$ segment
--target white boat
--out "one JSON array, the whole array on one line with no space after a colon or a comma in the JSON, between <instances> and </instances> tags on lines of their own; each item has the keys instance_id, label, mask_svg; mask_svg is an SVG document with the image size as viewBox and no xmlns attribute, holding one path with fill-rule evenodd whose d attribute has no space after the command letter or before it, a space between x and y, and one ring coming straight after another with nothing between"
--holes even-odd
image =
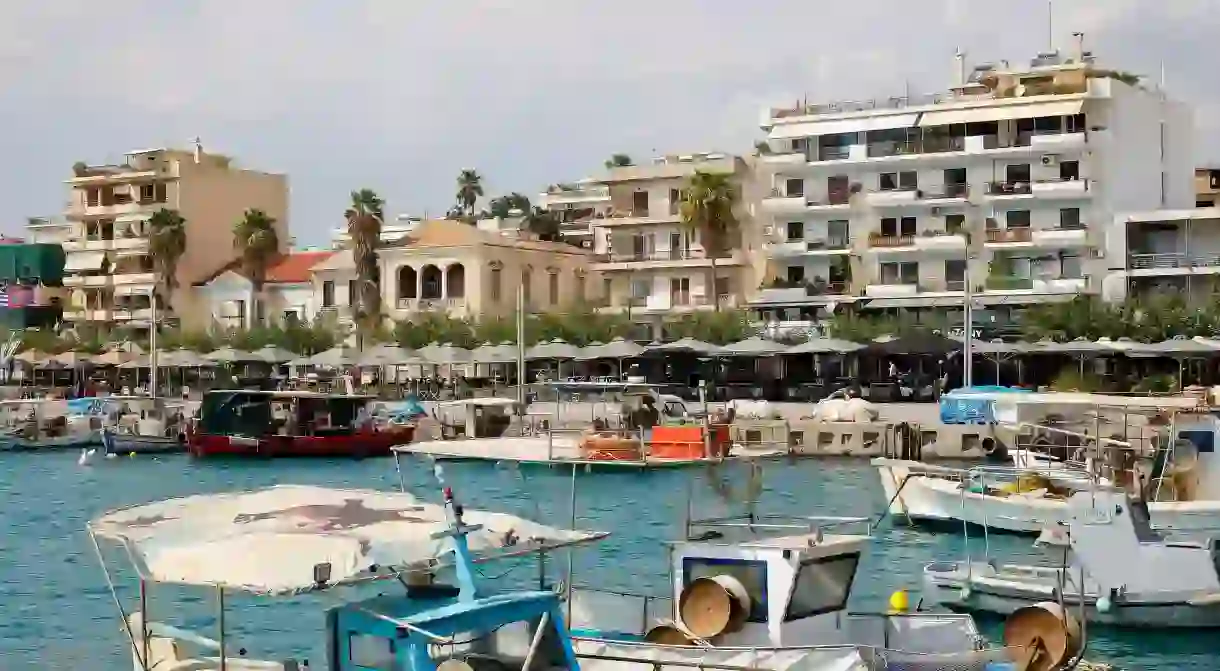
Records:
<instances>
[{"instance_id":1,"label":"white boat","mask_svg":"<svg viewBox=\"0 0 1220 671\"><path fill-rule=\"evenodd\" d=\"M1070 547L1069 558L1054 565L1037 566L1000 564L990 561L935 562L924 567L924 599L953 609L1008 614L1038 602L1057 601L1073 612L1083 612L1087 621L1119 626L1179 628L1220 628L1220 547L1215 542L1168 541L1150 528L1147 507L1114 488L1075 494L1068 503L1067 537Z\"/></svg>"},{"instance_id":2,"label":"white boat","mask_svg":"<svg viewBox=\"0 0 1220 671\"><path fill-rule=\"evenodd\" d=\"M1124 436L1101 439L1106 455L1119 454L1128 462L1123 469L1113 468L1105 457L1090 461L1108 469L1102 476L1053 459L1018 451L1017 455L1026 460L1033 455L1035 463L1004 459L1004 465L960 469L902 460L874 459L891 515L914 522L972 524L1002 531L1034 535L1067 520L1067 499L1073 492L1107 486L1110 481L1145 490L1153 528L1182 535L1220 535L1220 464L1215 451L1220 422L1209 410L1199 409L1195 399L1102 397L1091 395L1069 394L1059 403L1049 394L1015 394L996 402L997 414L1008 411L1001 403L1017 406L1008 420L1011 428L1045 428L1022 420L1017 412L1022 404L1050 404L1059 409L1072 406L1097 408L1113 403L1124 413L1146 415L1155 412L1171 417L1164 427L1168 445L1153 446L1154 430L1147 425L1123 426Z\"/></svg>"}]
</instances>

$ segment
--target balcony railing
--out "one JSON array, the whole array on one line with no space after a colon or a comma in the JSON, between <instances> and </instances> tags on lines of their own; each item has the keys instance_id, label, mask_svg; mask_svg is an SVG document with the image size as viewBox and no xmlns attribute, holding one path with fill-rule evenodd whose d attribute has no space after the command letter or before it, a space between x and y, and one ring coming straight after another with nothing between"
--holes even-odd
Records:
<instances>
[{"instance_id":1,"label":"balcony railing","mask_svg":"<svg viewBox=\"0 0 1220 671\"><path fill-rule=\"evenodd\" d=\"M1007 276L992 276L987 278L986 283L986 288L990 290L1027 290L1033 288L1033 282L1032 278L1028 278Z\"/></svg>"},{"instance_id":2,"label":"balcony railing","mask_svg":"<svg viewBox=\"0 0 1220 671\"><path fill-rule=\"evenodd\" d=\"M901 247L914 246L914 234L899 235L871 234L869 238L869 246L877 248Z\"/></svg>"},{"instance_id":3,"label":"balcony railing","mask_svg":"<svg viewBox=\"0 0 1220 671\"><path fill-rule=\"evenodd\" d=\"M1128 258L1128 265L1130 269L1166 269L1220 266L1220 255L1209 254L1161 253L1159 254L1130 254Z\"/></svg>"},{"instance_id":4,"label":"balcony railing","mask_svg":"<svg viewBox=\"0 0 1220 671\"><path fill-rule=\"evenodd\" d=\"M811 153L810 160L815 161L844 160L850 157L850 146L823 146L815 148L816 153Z\"/></svg>"},{"instance_id":5,"label":"balcony railing","mask_svg":"<svg viewBox=\"0 0 1220 671\"><path fill-rule=\"evenodd\" d=\"M703 252L686 249L673 249L664 251L613 253L602 256L606 261L618 263L627 262L660 261L687 260L704 260L708 258Z\"/></svg>"},{"instance_id":6,"label":"balcony railing","mask_svg":"<svg viewBox=\"0 0 1220 671\"><path fill-rule=\"evenodd\" d=\"M1028 242L1032 241L1032 233L1030 229L1026 227L1020 228L998 229L991 229L986 231L986 243L1015 243Z\"/></svg>"},{"instance_id":7,"label":"balcony railing","mask_svg":"<svg viewBox=\"0 0 1220 671\"><path fill-rule=\"evenodd\" d=\"M965 150L965 137L932 137L911 141L888 141L869 143L867 147L867 156L872 157L883 157L905 155L961 151Z\"/></svg>"},{"instance_id":8,"label":"balcony railing","mask_svg":"<svg viewBox=\"0 0 1220 671\"><path fill-rule=\"evenodd\" d=\"M947 280L945 284L946 291L953 292L964 292L966 287L966 282L963 278L959 280Z\"/></svg>"},{"instance_id":9,"label":"balcony railing","mask_svg":"<svg viewBox=\"0 0 1220 671\"><path fill-rule=\"evenodd\" d=\"M940 199L963 198L967 197L969 188L967 184L946 184L943 188L937 190L921 189L918 196L922 199Z\"/></svg>"},{"instance_id":10,"label":"balcony railing","mask_svg":"<svg viewBox=\"0 0 1220 671\"><path fill-rule=\"evenodd\" d=\"M987 183L987 193L990 195L1027 195L1032 193L1031 183L1028 181L996 181Z\"/></svg>"},{"instance_id":11,"label":"balcony railing","mask_svg":"<svg viewBox=\"0 0 1220 671\"><path fill-rule=\"evenodd\" d=\"M840 250L849 249L851 244L850 239L845 236L835 236L820 240L810 240L806 242L806 251L836 250Z\"/></svg>"}]
</instances>

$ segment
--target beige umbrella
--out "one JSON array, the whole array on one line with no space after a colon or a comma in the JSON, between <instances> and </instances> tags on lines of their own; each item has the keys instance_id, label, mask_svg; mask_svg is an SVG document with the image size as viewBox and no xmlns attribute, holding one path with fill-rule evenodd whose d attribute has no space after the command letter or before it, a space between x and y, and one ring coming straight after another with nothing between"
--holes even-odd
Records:
<instances>
[{"instance_id":1,"label":"beige umbrella","mask_svg":"<svg viewBox=\"0 0 1220 671\"><path fill-rule=\"evenodd\" d=\"M65 365L67 367L76 367L90 362L90 355L74 351L68 351L54 357L54 360Z\"/></svg>"},{"instance_id":2,"label":"beige umbrella","mask_svg":"<svg viewBox=\"0 0 1220 671\"><path fill-rule=\"evenodd\" d=\"M30 364L35 364L49 356L47 354L36 350L28 350L15 356L14 359Z\"/></svg>"},{"instance_id":3,"label":"beige umbrella","mask_svg":"<svg viewBox=\"0 0 1220 671\"><path fill-rule=\"evenodd\" d=\"M93 359L93 363L100 366L118 366L137 355L131 354L118 349L113 349Z\"/></svg>"}]
</instances>

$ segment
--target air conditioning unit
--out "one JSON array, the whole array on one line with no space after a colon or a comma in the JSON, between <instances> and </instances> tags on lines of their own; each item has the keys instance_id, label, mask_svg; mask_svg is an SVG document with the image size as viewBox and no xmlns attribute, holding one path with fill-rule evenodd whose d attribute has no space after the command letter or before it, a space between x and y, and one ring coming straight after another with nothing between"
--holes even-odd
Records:
<instances>
[{"instance_id":1,"label":"air conditioning unit","mask_svg":"<svg viewBox=\"0 0 1220 671\"><path fill-rule=\"evenodd\" d=\"M1041 157L1041 165L1051 167L1058 165L1059 157L1055 155L1048 154Z\"/></svg>"},{"instance_id":2,"label":"air conditioning unit","mask_svg":"<svg viewBox=\"0 0 1220 671\"><path fill-rule=\"evenodd\" d=\"M774 232L774 225L765 225L763 231L764 237L770 237Z\"/></svg>"},{"instance_id":3,"label":"air conditioning unit","mask_svg":"<svg viewBox=\"0 0 1220 671\"><path fill-rule=\"evenodd\" d=\"M942 213L942 208L940 207L932 207L931 210L931 216L940 216Z\"/></svg>"},{"instance_id":4,"label":"air conditioning unit","mask_svg":"<svg viewBox=\"0 0 1220 671\"><path fill-rule=\"evenodd\" d=\"M581 247L587 249L591 249L592 247L592 241L588 240L585 240L581 241Z\"/></svg>"}]
</instances>

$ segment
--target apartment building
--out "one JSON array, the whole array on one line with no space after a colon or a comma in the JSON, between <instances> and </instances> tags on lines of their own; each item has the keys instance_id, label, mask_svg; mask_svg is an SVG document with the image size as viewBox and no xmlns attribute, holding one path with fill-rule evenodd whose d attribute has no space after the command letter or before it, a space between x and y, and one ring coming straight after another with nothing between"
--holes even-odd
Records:
<instances>
[{"instance_id":1,"label":"apartment building","mask_svg":"<svg viewBox=\"0 0 1220 671\"><path fill-rule=\"evenodd\" d=\"M256 292L249 276L243 271L240 259L228 263L203 281L196 283L196 309L205 310L213 325L225 329L246 329L258 324L304 322L312 320L318 311L313 282L312 268L331 257L335 251L298 251L284 254L270 263L266 271L261 294Z\"/></svg>"},{"instance_id":2,"label":"apartment building","mask_svg":"<svg viewBox=\"0 0 1220 671\"><path fill-rule=\"evenodd\" d=\"M198 141L193 150L157 149L128 152L122 163L97 165L76 164L68 181L69 199L65 216L72 228L62 244L67 255L64 283L70 294L63 318L70 325L87 322L141 329L150 326L150 298L156 282L150 253L148 219L162 207L178 211L186 220L186 250L178 265L178 290L158 317L158 322L204 327L209 314L206 309L195 309L196 297L191 287L236 257L232 228L249 208L259 208L275 219L281 242L288 244L288 186L286 176L237 168L230 157L205 152Z\"/></svg>"},{"instance_id":3,"label":"apartment building","mask_svg":"<svg viewBox=\"0 0 1220 671\"><path fill-rule=\"evenodd\" d=\"M768 191L761 200L768 278L751 306L769 321L809 325L835 309L932 311L949 316L961 309L967 285L977 296L975 303L1005 319L1029 304L1067 300L1081 293L1097 293L1109 272L1105 238L1117 213L1179 207L1193 204L1191 149L1192 126L1189 110L1126 74L1098 67L1093 56L1078 47L1072 57L1043 53L1023 67L986 63L969 69L963 54L956 56L957 84L945 94L868 101L803 104L766 110L761 123L767 135L758 159ZM976 236L968 249L966 232Z\"/></svg>"},{"instance_id":4,"label":"apartment building","mask_svg":"<svg viewBox=\"0 0 1220 671\"><path fill-rule=\"evenodd\" d=\"M463 317L503 316L516 312L518 287L522 287L527 311L536 312L567 309L585 302L598 282L591 252L563 243L539 241L517 231L498 232L451 220L431 220L420 223L403 238L378 250L383 313L394 319L405 319L427 313ZM320 313L350 324L359 289L351 250L341 250L312 268L314 290Z\"/></svg>"},{"instance_id":5,"label":"apartment building","mask_svg":"<svg viewBox=\"0 0 1220 671\"><path fill-rule=\"evenodd\" d=\"M743 292L754 284L753 269L747 254L748 241L754 230L749 204L753 189L753 175L750 165L740 157L718 153L659 157L644 165L611 168L601 181L607 188L611 208L603 218L594 218L594 239L604 238L605 249L598 249L598 262L593 266L602 276L602 309L628 313L635 322L652 328L654 337L660 337L660 326L666 316L720 308L738 308L744 306ZM712 259L701 245L699 232L684 228L680 218L681 193L696 172L730 175L741 193L738 215L740 225L729 244L729 254Z\"/></svg>"},{"instance_id":6,"label":"apartment building","mask_svg":"<svg viewBox=\"0 0 1220 671\"><path fill-rule=\"evenodd\" d=\"M554 214L559 221L560 233L566 242L602 254L606 253L609 228L602 226L603 220L612 213L609 187L590 178L573 183L561 183L550 186L546 192L539 195L538 206Z\"/></svg>"},{"instance_id":7,"label":"apartment building","mask_svg":"<svg viewBox=\"0 0 1220 671\"><path fill-rule=\"evenodd\" d=\"M1155 294L1178 293L1194 304L1211 304L1220 288L1220 208L1206 207L1154 211L1116 216L1105 255L1112 263L1103 288L1103 297L1112 301L1144 297Z\"/></svg>"}]
</instances>

